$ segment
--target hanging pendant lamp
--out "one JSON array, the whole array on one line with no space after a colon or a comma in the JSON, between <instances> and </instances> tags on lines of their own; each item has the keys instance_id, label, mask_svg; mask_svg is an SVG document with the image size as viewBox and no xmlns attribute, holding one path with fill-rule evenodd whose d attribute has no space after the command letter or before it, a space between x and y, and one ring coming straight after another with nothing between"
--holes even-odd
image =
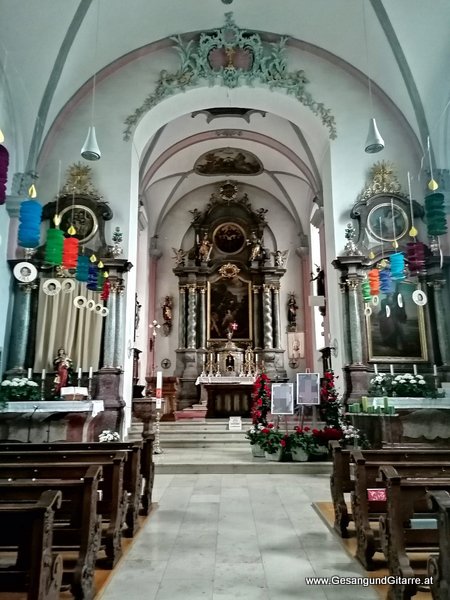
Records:
<instances>
[{"instance_id":1,"label":"hanging pendant lamp","mask_svg":"<svg viewBox=\"0 0 450 600\"><path fill-rule=\"evenodd\" d=\"M379 132L376 122L375 118L371 118L369 124L369 128L367 137L365 145L365 153L377 153L384 149L385 146L384 141Z\"/></svg>"},{"instance_id":2,"label":"hanging pendant lamp","mask_svg":"<svg viewBox=\"0 0 450 600\"><path fill-rule=\"evenodd\" d=\"M84 144L81 150L81 155L85 160L95 161L101 159L101 152L98 145L96 137L95 126L90 126L88 132L87 136Z\"/></svg>"}]
</instances>

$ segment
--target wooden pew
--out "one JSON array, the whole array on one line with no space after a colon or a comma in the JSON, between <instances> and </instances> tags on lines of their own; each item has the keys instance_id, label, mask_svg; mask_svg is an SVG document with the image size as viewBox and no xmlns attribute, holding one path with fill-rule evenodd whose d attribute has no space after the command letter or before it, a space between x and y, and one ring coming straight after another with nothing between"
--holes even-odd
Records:
<instances>
[{"instance_id":1,"label":"wooden pew","mask_svg":"<svg viewBox=\"0 0 450 600\"><path fill-rule=\"evenodd\" d=\"M103 476L99 486L102 494L97 506L97 511L102 517L102 541L107 559L102 561L107 568L113 568L121 556L122 552L121 535L126 512L127 501L126 494L123 489L123 468L126 457L124 452L116 452L109 456L103 455L97 458L91 458L88 464L102 466ZM16 462L5 463L2 456L0 463L0 480L41 479L72 479L84 477L88 462L72 462L66 459L59 460L56 452L50 455L46 452L46 457L50 456L51 462L41 462L43 452L29 452L15 455ZM12 453L6 453L7 457Z\"/></svg>"},{"instance_id":2,"label":"wooden pew","mask_svg":"<svg viewBox=\"0 0 450 600\"><path fill-rule=\"evenodd\" d=\"M351 453L353 448L342 448L338 441L329 441L329 446L332 452L333 465L330 480L330 488L335 517L334 528L343 538L348 537L348 526L353 517L348 511L345 494L350 494L354 489L354 484L350 473ZM427 449L420 445L416 447L409 446L405 448L384 448L376 450L362 450L363 455L369 460L374 462L378 460L380 464L388 464L397 463L403 460L411 460L415 462L424 461L437 461L450 460L450 449Z\"/></svg>"},{"instance_id":3,"label":"wooden pew","mask_svg":"<svg viewBox=\"0 0 450 600\"><path fill-rule=\"evenodd\" d=\"M370 501L368 497L368 490L373 488L384 491L385 485L383 481L378 479L380 464L383 464L383 460L375 462L368 462L360 450L353 450L352 455L354 462L354 490L351 494L351 501L353 517L355 524L357 545L356 556L366 569L370 570L373 566L372 559L375 552L385 551L380 536L380 531L377 525L381 516L386 514L386 502L382 500ZM417 478L450 478L450 455L447 462L395 462L395 468L402 477Z\"/></svg>"},{"instance_id":4,"label":"wooden pew","mask_svg":"<svg viewBox=\"0 0 450 600\"><path fill-rule=\"evenodd\" d=\"M44 479L13 481L0 480L0 498L3 503L11 503L35 501L47 490L58 488L62 494L62 501L61 508L54 513L53 530L53 550L62 553L63 561L63 574L62 583L63 587L70 586L71 592L76 600L93 600L95 595L94 584L94 572L97 553L100 547L101 529L101 516L97 514L98 487L102 474L102 468L97 466L88 466L84 465L85 471L82 479ZM0 548L3 540L0 536Z\"/></svg>"},{"instance_id":5,"label":"wooden pew","mask_svg":"<svg viewBox=\"0 0 450 600\"><path fill-rule=\"evenodd\" d=\"M439 549L439 532L437 527L431 528L413 528L413 520L419 516L422 520L438 517L433 508L427 501L428 493L440 490L445 491L450 491L450 478L402 478L397 469L388 465L380 467L379 474L381 480L385 483L387 496L386 515L379 520L385 521L382 528L383 542L388 558L388 566L390 575L399 578L391 586L388 597L394 600L409 600L420 590L430 588L429 576L427 570L427 561L421 557L433 554ZM404 581L408 577L408 582Z\"/></svg>"},{"instance_id":6,"label":"wooden pew","mask_svg":"<svg viewBox=\"0 0 450 600\"><path fill-rule=\"evenodd\" d=\"M448 491L440 490L428 492L428 505L431 511L437 513L438 523L438 529L439 551L438 555L430 555L427 568L428 575L432 580L431 589L433 600L450 600L450 495Z\"/></svg>"},{"instance_id":7,"label":"wooden pew","mask_svg":"<svg viewBox=\"0 0 450 600\"><path fill-rule=\"evenodd\" d=\"M58 600L62 581L63 569L63 560L61 555L52 552L54 511L61 507L62 496L60 491L48 490L41 493L37 501L5 502L0 499L0 537L1 541L0 556L2 556L1 547L17 548L16 559L14 563L10 564L2 561L0 569L0 590L7 592L27 592L27 600Z\"/></svg>"}]
</instances>

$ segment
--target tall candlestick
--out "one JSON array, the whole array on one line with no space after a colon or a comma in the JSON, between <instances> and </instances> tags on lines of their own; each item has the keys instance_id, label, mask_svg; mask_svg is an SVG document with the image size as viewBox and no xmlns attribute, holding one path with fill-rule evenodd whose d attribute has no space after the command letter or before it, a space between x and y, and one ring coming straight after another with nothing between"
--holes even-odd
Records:
<instances>
[{"instance_id":1,"label":"tall candlestick","mask_svg":"<svg viewBox=\"0 0 450 600\"><path fill-rule=\"evenodd\" d=\"M415 364L413 364L413 373L416 377L417 373L417 365Z\"/></svg>"},{"instance_id":2,"label":"tall candlestick","mask_svg":"<svg viewBox=\"0 0 450 600\"><path fill-rule=\"evenodd\" d=\"M28 368L28 369L27 377L30 381L32 378L33 373L32 368Z\"/></svg>"},{"instance_id":3,"label":"tall candlestick","mask_svg":"<svg viewBox=\"0 0 450 600\"><path fill-rule=\"evenodd\" d=\"M376 363L374 363L374 371L375 375L378 375L378 367Z\"/></svg>"},{"instance_id":4,"label":"tall candlestick","mask_svg":"<svg viewBox=\"0 0 450 600\"><path fill-rule=\"evenodd\" d=\"M162 396L162 371L157 371L156 384L156 398L160 399Z\"/></svg>"},{"instance_id":5,"label":"tall candlestick","mask_svg":"<svg viewBox=\"0 0 450 600\"><path fill-rule=\"evenodd\" d=\"M433 366L433 374L436 378L437 376L437 367L435 363Z\"/></svg>"},{"instance_id":6,"label":"tall candlestick","mask_svg":"<svg viewBox=\"0 0 450 600\"><path fill-rule=\"evenodd\" d=\"M394 367L391 363L390 368L390 374L393 375L394 375Z\"/></svg>"},{"instance_id":7,"label":"tall candlestick","mask_svg":"<svg viewBox=\"0 0 450 600\"><path fill-rule=\"evenodd\" d=\"M92 379L93 375L93 367L91 367L93 366L89 367L89 379Z\"/></svg>"},{"instance_id":8,"label":"tall candlestick","mask_svg":"<svg viewBox=\"0 0 450 600\"><path fill-rule=\"evenodd\" d=\"M43 368L41 376L41 380L44 381L46 377L46 370L44 369Z\"/></svg>"},{"instance_id":9,"label":"tall candlestick","mask_svg":"<svg viewBox=\"0 0 450 600\"><path fill-rule=\"evenodd\" d=\"M81 380L82 376L82 369L83 368L79 367L78 372L78 380Z\"/></svg>"}]
</instances>

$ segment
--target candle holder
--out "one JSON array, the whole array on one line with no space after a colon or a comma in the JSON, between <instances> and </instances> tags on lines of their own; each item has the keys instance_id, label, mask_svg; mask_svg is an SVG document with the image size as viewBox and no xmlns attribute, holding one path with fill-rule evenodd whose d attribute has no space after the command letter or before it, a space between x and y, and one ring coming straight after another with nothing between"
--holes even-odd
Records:
<instances>
[{"instance_id":1,"label":"candle holder","mask_svg":"<svg viewBox=\"0 0 450 600\"><path fill-rule=\"evenodd\" d=\"M160 422L161 416L160 411L161 413L161 408L159 408L156 404L156 416L154 433L155 435L155 439L153 453L156 454L161 454L164 452L163 451L160 445ZM162 399L161 402L163 401Z\"/></svg>"}]
</instances>

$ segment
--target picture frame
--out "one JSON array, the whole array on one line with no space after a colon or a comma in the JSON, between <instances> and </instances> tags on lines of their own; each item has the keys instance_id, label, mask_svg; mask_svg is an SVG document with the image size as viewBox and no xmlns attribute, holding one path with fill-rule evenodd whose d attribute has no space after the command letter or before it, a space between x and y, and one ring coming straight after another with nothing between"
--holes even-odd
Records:
<instances>
[{"instance_id":1,"label":"picture frame","mask_svg":"<svg viewBox=\"0 0 450 600\"><path fill-rule=\"evenodd\" d=\"M319 373L297 373L296 378L296 389L297 387L296 402L297 405L320 405L320 377Z\"/></svg>"},{"instance_id":2,"label":"picture frame","mask_svg":"<svg viewBox=\"0 0 450 600\"><path fill-rule=\"evenodd\" d=\"M305 357L305 336L304 332L288 332L287 336L288 338L288 358L291 360L297 360Z\"/></svg>"},{"instance_id":3,"label":"picture frame","mask_svg":"<svg viewBox=\"0 0 450 600\"><path fill-rule=\"evenodd\" d=\"M236 275L232 277L220 277L214 280L208 281L207 287L208 325L207 340L228 340L229 324L234 323L238 326L233 332L232 339L238 341L252 341L252 305L251 282Z\"/></svg>"},{"instance_id":4,"label":"picture frame","mask_svg":"<svg viewBox=\"0 0 450 600\"><path fill-rule=\"evenodd\" d=\"M293 383L274 383L271 387L271 411L272 415L294 415L294 387Z\"/></svg>"},{"instance_id":5,"label":"picture frame","mask_svg":"<svg viewBox=\"0 0 450 600\"><path fill-rule=\"evenodd\" d=\"M368 345L368 356L369 362L380 363L402 362L411 363L426 362L428 358L423 307L415 303L413 299L413 293L418 290L425 294L417 283L406 281L396 281L395 290L392 294L380 294L377 301L368 305L365 316Z\"/></svg>"}]
</instances>

